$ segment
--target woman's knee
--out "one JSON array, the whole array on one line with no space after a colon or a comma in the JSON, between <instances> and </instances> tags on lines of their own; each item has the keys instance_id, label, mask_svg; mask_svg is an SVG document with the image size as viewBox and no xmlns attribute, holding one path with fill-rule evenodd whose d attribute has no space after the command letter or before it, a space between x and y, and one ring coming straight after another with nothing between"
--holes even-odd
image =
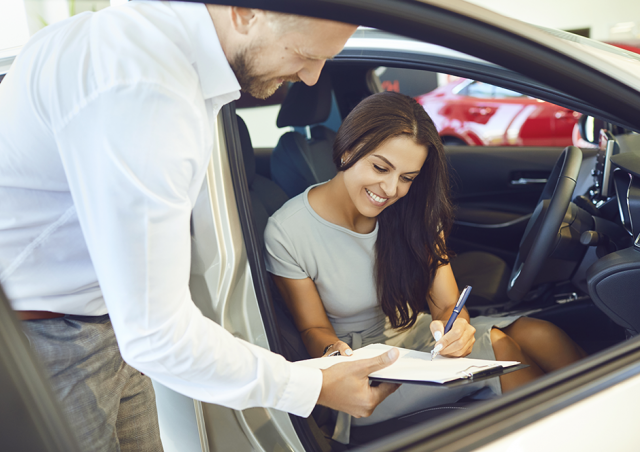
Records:
<instances>
[{"instance_id":1,"label":"woman's knee","mask_svg":"<svg viewBox=\"0 0 640 452\"><path fill-rule=\"evenodd\" d=\"M526 317L521 317L508 327L504 329L504 333L511 337L521 346L526 347L530 345L537 347L545 347L552 346L564 341L570 340L564 331L548 321Z\"/></svg>"},{"instance_id":2,"label":"woman's knee","mask_svg":"<svg viewBox=\"0 0 640 452\"><path fill-rule=\"evenodd\" d=\"M522 355L521 348L515 340L500 329L496 328L492 328L490 334L494 354L497 360L506 361L514 360L521 361Z\"/></svg>"}]
</instances>

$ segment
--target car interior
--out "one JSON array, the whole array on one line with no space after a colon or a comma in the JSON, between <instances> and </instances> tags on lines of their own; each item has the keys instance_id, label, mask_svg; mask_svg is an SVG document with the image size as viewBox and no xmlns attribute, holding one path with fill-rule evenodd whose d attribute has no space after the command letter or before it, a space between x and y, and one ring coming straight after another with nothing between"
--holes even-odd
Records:
<instances>
[{"instance_id":1,"label":"car interior","mask_svg":"<svg viewBox=\"0 0 640 452\"><path fill-rule=\"evenodd\" d=\"M456 221L448 243L456 254L451 264L459 286L472 285L475 292L467 304L471 315L503 315L517 313L550 321L561 328L589 354L595 354L640 332L640 312L631 302L635 282L640 275L640 257L632 239L640 233L640 187L640 160L620 154L620 148L631 149L640 144L638 136L611 124L584 115L578 124L582 136L591 136L581 153L577 148L537 147L445 146L449 157ZM328 61L317 85L310 87L300 83L281 88L287 93L278 108L277 126L284 129L275 146L253 149L252 138L261 132L250 130L241 116L252 105L245 93L238 106L237 124L251 204L251 230L258 244L256 252L262 262L263 235L268 217L289 199L303 192L308 186L329 180L337 172L332 160L332 144L338 124L361 99L383 89L374 64L341 64L337 61ZM314 450L344 450L377 439L400 428L442 417L442 412L425 411L371 426L352 428L351 442L347 447L330 440L334 421L327 409L317 406L309 420L295 419L297 431L304 430L312 440ZM263 265L252 269L268 287L262 309L271 312L270 320L278 337L273 349L292 361L309 358L293 321ZM469 406L469 401L462 400L442 408L452 413ZM529 267L529 281L518 287L525 261ZM534 266L526 259L540 249L543 255ZM558 222L553 233L544 230L552 216ZM598 136L601 128L607 130L604 145ZM610 181L602 179L617 164ZM568 177L572 184L556 190Z\"/></svg>"}]
</instances>

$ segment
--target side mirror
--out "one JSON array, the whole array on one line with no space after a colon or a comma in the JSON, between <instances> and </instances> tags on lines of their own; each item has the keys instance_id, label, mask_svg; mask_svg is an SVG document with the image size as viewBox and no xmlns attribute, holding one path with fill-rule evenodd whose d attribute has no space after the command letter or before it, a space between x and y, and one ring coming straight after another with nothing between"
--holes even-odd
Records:
<instances>
[{"instance_id":1,"label":"side mirror","mask_svg":"<svg viewBox=\"0 0 640 452\"><path fill-rule=\"evenodd\" d=\"M592 117L593 116L582 115L578 121L578 128L580 136L583 140L589 143L593 144L598 145L599 142L600 132L601 129L606 129L606 125L605 121Z\"/></svg>"}]
</instances>

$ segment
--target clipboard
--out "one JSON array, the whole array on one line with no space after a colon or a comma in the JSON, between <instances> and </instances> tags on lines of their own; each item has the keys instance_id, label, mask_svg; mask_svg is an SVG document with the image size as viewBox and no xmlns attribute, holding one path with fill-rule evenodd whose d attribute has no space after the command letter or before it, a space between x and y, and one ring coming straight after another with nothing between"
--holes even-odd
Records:
<instances>
[{"instance_id":1,"label":"clipboard","mask_svg":"<svg viewBox=\"0 0 640 452\"><path fill-rule=\"evenodd\" d=\"M520 363L522 364L507 367L499 366L492 366L488 368L467 371L457 379L442 383L430 381L420 380L393 379L378 377L369 377L369 381L376 384L383 383L408 384L413 384L431 386L452 388L462 386L497 377L519 370L529 367L529 365Z\"/></svg>"},{"instance_id":2,"label":"clipboard","mask_svg":"<svg viewBox=\"0 0 640 452\"><path fill-rule=\"evenodd\" d=\"M400 351L400 356L398 360L388 367L372 373L369 377L370 382L386 382L402 384L415 384L445 387L454 387L476 382L506 374L528 366L516 361L498 361L470 358L448 358L439 356L432 360L430 353L396 347ZM378 356L394 347L384 344L372 344L363 348L355 350L351 357L341 356L324 357L297 362L306 366L324 369L341 362L353 362L354 360L372 358Z\"/></svg>"}]
</instances>

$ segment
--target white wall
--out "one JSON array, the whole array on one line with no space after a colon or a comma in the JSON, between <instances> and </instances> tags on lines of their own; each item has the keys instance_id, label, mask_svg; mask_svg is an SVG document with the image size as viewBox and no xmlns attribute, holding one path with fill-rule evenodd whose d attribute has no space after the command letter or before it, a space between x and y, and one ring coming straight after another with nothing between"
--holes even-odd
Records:
<instances>
[{"instance_id":1,"label":"white wall","mask_svg":"<svg viewBox=\"0 0 640 452\"><path fill-rule=\"evenodd\" d=\"M3 51L8 51L13 48L23 45L29 37L27 26L27 20L25 11L22 0L0 0L0 59L3 55Z\"/></svg>"},{"instance_id":2,"label":"white wall","mask_svg":"<svg viewBox=\"0 0 640 452\"><path fill-rule=\"evenodd\" d=\"M468 1L501 14L538 25L566 30L570 29L591 28L591 38L599 40L607 40L613 38L610 31L616 24L633 23L631 32L625 32L623 38L640 37L640 0L634 0L525 0L466 0Z\"/></svg>"},{"instance_id":3,"label":"white wall","mask_svg":"<svg viewBox=\"0 0 640 452\"><path fill-rule=\"evenodd\" d=\"M48 24L53 23L84 11L96 11L109 6L110 0L0 0L0 58L5 53L11 53L11 49L23 45L30 36ZM111 3L118 3L127 0L115 0Z\"/></svg>"},{"instance_id":4,"label":"white wall","mask_svg":"<svg viewBox=\"0 0 640 452\"><path fill-rule=\"evenodd\" d=\"M640 0L474 0L468 1L510 17L548 27L563 29L591 28L591 37L600 40L607 40L615 38L610 31L618 24L630 23L632 28L617 37L623 38L640 37ZM109 4L109 0L0 0L0 54L5 48L23 45L28 37L43 26L43 20L48 24L69 16L70 3L77 12L101 9ZM118 4L127 0L110 0L111 4Z\"/></svg>"}]
</instances>

